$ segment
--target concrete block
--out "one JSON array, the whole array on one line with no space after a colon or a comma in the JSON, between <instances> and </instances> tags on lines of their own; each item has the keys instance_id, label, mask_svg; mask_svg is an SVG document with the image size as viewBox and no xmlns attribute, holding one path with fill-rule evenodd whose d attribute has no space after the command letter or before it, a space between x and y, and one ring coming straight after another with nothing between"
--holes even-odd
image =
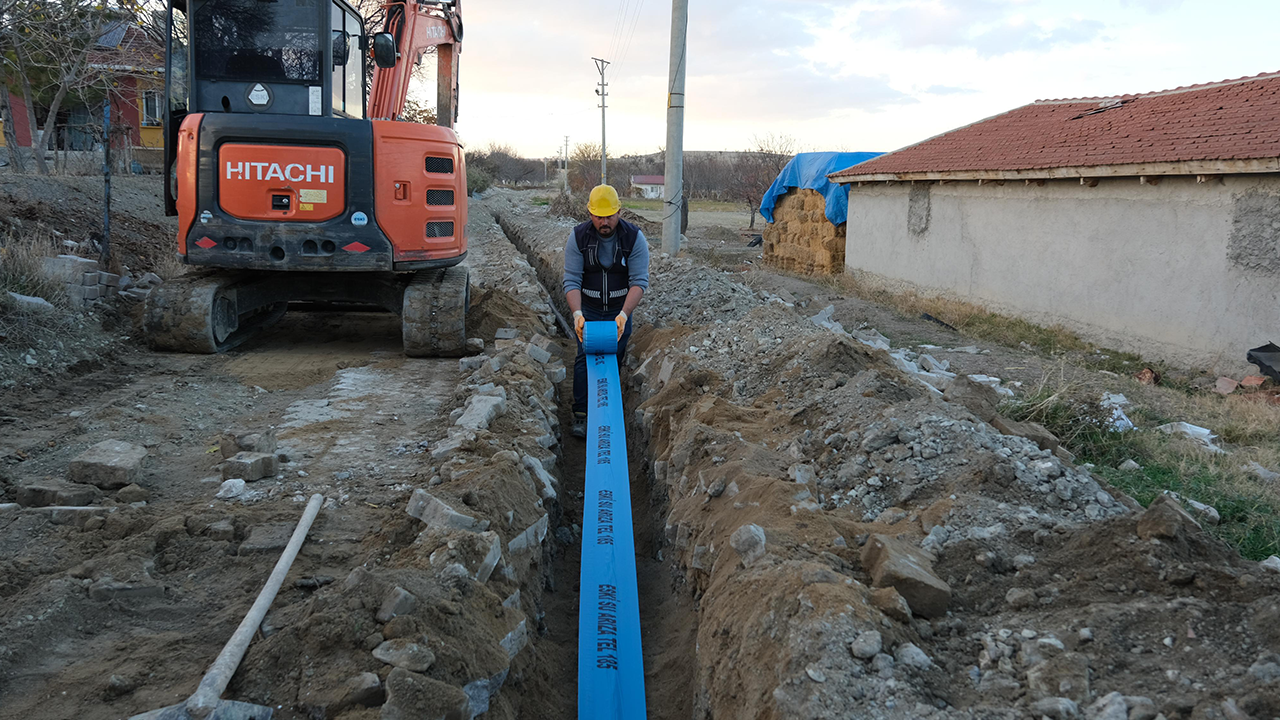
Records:
<instances>
[{"instance_id":1,"label":"concrete block","mask_svg":"<svg viewBox=\"0 0 1280 720\"><path fill-rule=\"evenodd\" d=\"M434 663L436 658L434 653L428 648L407 638L398 638L385 641L373 650L372 654L375 659L392 666L415 672L426 672Z\"/></svg>"},{"instance_id":2,"label":"concrete block","mask_svg":"<svg viewBox=\"0 0 1280 720\"><path fill-rule=\"evenodd\" d=\"M18 308L30 311L50 311L56 309L53 305L43 298L18 294L10 291L8 294Z\"/></svg>"},{"instance_id":3,"label":"concrete block","mask_svg":"<svg viewBox=\"0 0 1280 720\"><path fill-rule=\"evenodd\" d=\"M82 529L93 518L103 518L115 510L111 508L96 506L81 506L75 507L49 506L38 508L31 508L32 512L47 514L51 523L55 525L71 525Z\"/></svg>"},{"instance_id":4,"label":"concrete block","mask_svg":"<svg viewBox=\"0 0 1280 720\"><path fill-rule=\"evenodd\" d=\"M68 285L67 290L68 296L75 300L80 300L89 301L98 299L100 295L100 291L97 285L90 286L76 285Z\"/></svg>"},{"instance_id":5,"label":"concrete block","mask_svg":"<svg viewBox=\"0 0 1280 720\"><path fill-rule=\"evenodd\" d=\"M274 430L258 431L232 428L223 432L220 442L220 450L223 458L229 458L243 451L259 453L274 453L277 449L277 441Z\"/></svg>"},{"instance_id":6,"label":"concrete block","mask_svg":"<svg viewBox=\"0 0 1280 720\"><path fill-rule=\"evenodd\" d=\"M862 556L862 565L871 575L874 588L894 587L907 602L914 614L928 618L934 618L945 615L951 592L949 586L932 572L932 557L913 545L889 536L876 534L870 537L863 549Z\"/></svg>"},{"instance_id":7,"label":"concrete block","mask_svg":"<svg viewBox=\"0 0 1280 720\"><path fill-rule=\"evenodd\" d=\"M55 479L31 482L17 488L15 492L15 499L18 504L27 507L66 506L84 506L92 503L99 493L98 489L91 485L69 483L61 480Z\"/></svg>"},{"instance_id":8,"label":"concrete block","mask_svg":"<svg viewBox=\"0 0 1280 720\"><path fill-rule=\"evenodd\" d=\"M550 363L552 357L551 353L538 345L528 344L525 349L526 354L535 360L542 364Z\"/></svg>"},{"instance_id":9,"label":"concrete block","mask_svg":"<svg viewBox=\"0 0 1280 720\"><path fill-rule=\"evenodd\" d=\"M135 284L141 287L152 288L163 284L163 280L157 275L151 272L146 272L136 282Z\"/></svg>"},{"instance_id":10,"label":"concrete block","mask_svg":"<svg viewBox=\"0 0 1280 720\"><path fill-rule=\"evenodd\" d=\"M98 271L98 265L96 261L71 255L60 255L56 257L44 258L42 264L42 273L49 279L57 282L82 284L85 273Z\"/></svg>"},{"instance_id":11,"label":"concrete block","mask_svg":"<svg viewBox=\"0 0 1280 720\"><path fill-rule=\"evenodd\" d=\"M567 376L567 370L563 364L557 364L546 369L546 377L554 384L558 384L564 381Z\"/></svg>"},{"instance_id":12,"label":"concrete block","mask_svg":"<svg viewBox=\"0 0 1280 720\"><path fill-rule=\"evenodd\" d=\"M766 543L766 536L762 528L754 524L747 524L735 529L730 538L730 546L741 555L744 566L749 567L764 556L767 552Z\"/></svg>"},{"instance_id":13,"label":"concrete block","mask_svg":"<svg viewBox=\"0 0 1280 720\"><path fill-rule=\"evenodd\" d=\"M110 287L118 287L122 276L104 271L98 271L98 284Z\"/></svg>"},{"instance_id":14,"label":"concrete block","mask_svg":"<svg viewBox=\"0 0 1280 720\"><path fill-rule=\"evenodd\" d=\"M521 341L513 339L500 339L494 341L494 346L496 350L500 351L516 347Z\"/></svg>"},{"instance_id":15,"label":"concrete block","mask_svg":"<svg viewBox=\"0 0 1280 720\"><path fill-rule=\"evenodd\" d=\"M482 355L460 358L459 363L460 372L472 372L484 365L488 358Z\"/></svg>"},{"instance_id":16,"label":"concrete block","mask_svg":"<svg viewBox=\"0 0 1280 720\"><path fill-rule=\"evenodd\" d=\"M99 271L95 271L91 272L87 272L83 274L80 284L83 286L95 286L99 284Z\"/></svg>"},{"instance_id":17,"label":"concrete block","mask_svg":"<svg viewBox=\"0 0 1280 720\"><path fill-rule=\"evenodd\" d=\"M279 460L275 455L261 452L244 452L238 453L226 460L223 466L223 479L239 478L249 482L268 477L274 477L279 471Z\"/></svg>"},{"instance_id":18,"label":"concrete block","mask_svg":"<svg viewBox=\"0 0 1280 720\"><path fill-rule=\"evenodd\" d=\"M431 528L448 529L458 529L479 532L487 529L488 521L479 521L472 517L457 512L444 502L421 489L416 489L411 497L406 512L411 516L420 520Z\"/></svg>"},{"instance_id":19,"label":"concrete block","mask_svg":"<svg viewBox=\"0 0 1280 720\"><path fill-rule=\"evenodd\" d=\"M519 337L520 334L518 330L514 328L500 328L494 333L495 340L513 340Z\"/></svg>"},{"instance_id":20,"label":"concrete block","mask_svg":"<svg viewBox=\"0 0 1280 720\"><path fill-rule=\"evenodd\" d=\"M146 448L117 440L107 440L93 446L71 461L68 471L68 477L73 482L91 484L106 490L114 490L133 483L140 473L142 462L147 454Z\"/></svg>"},{"instance_id":21,"label":"concrete block","mask_svg":"<svg viewBox=\"0 0 1280 720\"><path fill-rule=\"evenodd\" d=\"M535 334L529 341L531 345L534 345L550 352L554 348L555 343L552 339L540 334Z\"/></svg>"}]
</instances>

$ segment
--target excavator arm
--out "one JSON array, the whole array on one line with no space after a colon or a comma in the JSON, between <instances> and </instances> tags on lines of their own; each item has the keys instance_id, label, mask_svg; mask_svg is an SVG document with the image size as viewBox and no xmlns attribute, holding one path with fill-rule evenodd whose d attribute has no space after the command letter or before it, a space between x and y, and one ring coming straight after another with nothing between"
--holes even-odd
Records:
<instances>
[{"instance_id":1,"label":"excavator arm","mask_svg":"<svg viewBox=\"0 0 1280 720\"><path fill-rule=\"evenodd\" d=\"M458 60L463 32L461 13L461 0L396 0L386 5L386 18L383 31L374 37L372 50L376 62L367 116L376 120L399 120L403 112L412 75L425 53L432 47L437 48L438 59L437 82L437 125L452 128L457 117L458 85ZM389 49L387 42L394 41Z\"/></svg>"}]
</instances>

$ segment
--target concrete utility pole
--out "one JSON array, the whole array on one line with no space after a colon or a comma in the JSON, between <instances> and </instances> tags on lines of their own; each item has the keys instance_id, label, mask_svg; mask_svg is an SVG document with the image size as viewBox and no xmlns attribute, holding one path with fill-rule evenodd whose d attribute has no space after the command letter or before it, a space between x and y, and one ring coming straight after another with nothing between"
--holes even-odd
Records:
<instances>
[{"instance_id":1,"label":"concrete utility pole","mask_svg":"<svg viewBox=\"0 0 1280 720\"><path fill-rule=\"evenodd\" d=\"M607 162L605 112L607 105L607 84L605 81L605 69L610 64L609 61L597 58L592 58L596 64L601 77L600 86L595 92L600 98L600 107L602 111L601 174L602 172L601 184L607 184Z\"/></svg>"},{"instance_id":2,"label":"concrete utility pole","mask_svg":"<svg viewBox=\"0 0 1280 720\"><path fill-rule=\"evenodd\" d=\"M672 0L672 13L669 76L669 96L668 101L664 191L665 195L662 245L663 251L674 257L679 252L681 243L681 226L683 195L682 184L683 139L688 10L688 0Z\"/></svg>"}]
</instances>

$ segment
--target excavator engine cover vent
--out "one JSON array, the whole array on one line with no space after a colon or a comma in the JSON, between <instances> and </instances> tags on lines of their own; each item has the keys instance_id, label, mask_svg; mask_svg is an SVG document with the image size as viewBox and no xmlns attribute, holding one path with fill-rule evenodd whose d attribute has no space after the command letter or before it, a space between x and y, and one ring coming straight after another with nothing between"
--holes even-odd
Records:
<instances>
[{"instance_id":1,"label":"excavator engine cover vent","mask_svg":"<svg viewBox=\"0 0 1280 720\"><path fill-rule=\"evenodd\" d=\"M454 223L449 221L434 221L426 223L425 233L425 237L430 238L440 238L453 236L454 232Z\"/></svg>"},{"instance_id":2,"label":"excavator engine cover vent","mask_svg":"<svg viewBox=\"0 0 1280 720\"><path fill-rule=\"evenodd\" d=\"M454 192L451 190L429 189L426 194L426 203L430 206L452 206L454 203Z\"/></svg>"},{"instance_id":3,"label":"excavator engine cover vent","mask_svg":"<svg viewBox=\"0 0 1280 720\"><path fill-rule=\"evenodd\" d=\"M445 174L452 174L454 171L454 162L452 158L427 156L425 159L425 170L428 173Z\"/></svg>"}]
</instances>

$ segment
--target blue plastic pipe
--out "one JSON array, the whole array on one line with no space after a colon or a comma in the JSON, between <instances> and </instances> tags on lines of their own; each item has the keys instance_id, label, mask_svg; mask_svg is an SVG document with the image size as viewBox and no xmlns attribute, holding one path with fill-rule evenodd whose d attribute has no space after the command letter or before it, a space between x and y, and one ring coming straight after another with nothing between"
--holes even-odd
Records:
<instances>
[{"instance_id":1,"label":"blue plastic pipe","mask_svg":"<svg viewBox=\"0 0 1280 720\"><path fill-rule=\"evenodd\" d=\"M617 357L617 325L611 321L585 323L583 346L587 356L588 382L588 422L580 588L579 631L578 716L579 720L644 720L646 711L627 453Z\"/></svg>"}]
</instances>

